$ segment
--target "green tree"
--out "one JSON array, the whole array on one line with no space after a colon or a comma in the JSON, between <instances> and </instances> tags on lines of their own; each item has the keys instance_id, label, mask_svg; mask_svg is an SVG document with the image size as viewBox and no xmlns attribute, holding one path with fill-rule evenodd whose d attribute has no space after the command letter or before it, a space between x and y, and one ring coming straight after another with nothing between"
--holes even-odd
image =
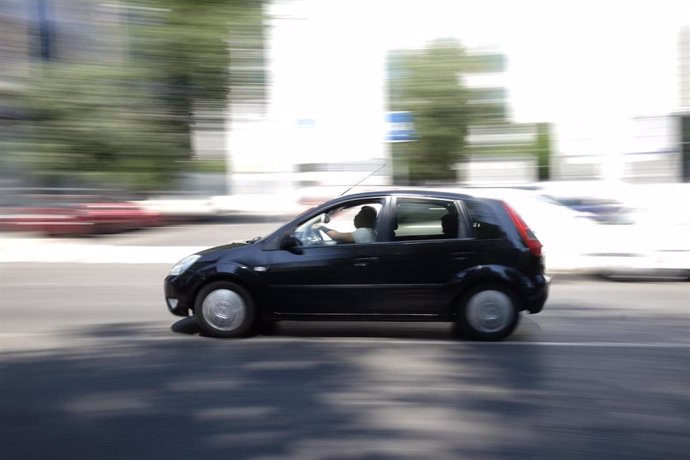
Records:
<instances>
[{"instance_id":1,"label":"green tree","mask_svg":"<svg viewBox=\"0 0 690 460\"><path fill-rule=\"evenodd\" d=\"M123 0L117 10L119 17L115 23L102 24L104 34L115 33L115 41L122 44L122 53L95 57L91 55L72 57L70 61L57 60L38 63L16 98L24 116L16 128L20 134L8 149L16 162L23 164L46 184L94 183L143 190L169 186L180 171L188 167L192 152L191 136L194 124L193 113L200 108L222 114L228 104L232 88L238 89L238 99L247 84L244 71L234 66L230 58L240 50L260 50L263 45L263 1L241 0Z\"/></svg>"},{"instance_id":2,"label":"green tree","mask_svg":"<svg viewBox=\"0 0 690 460\"><path fill-rule=\"evenodd\" d=\"M161 109L161 102L149 89L150 77L146 73L129 68L122 70L96 65L54 64L43 67L41 73L27 82L31 90L22 95L23 106L30 117L23 125L23 141L19 143L17 161L33 172L42 184L52 186L93 184L136 189L149 189L166 184L175 175L179 161L185 157L186 132L172 127L168 114Z\"/></svg>"},{"instance_id":3,"label":"green tree","mask_svg":"<svg viewBox=\"0 0 690 460\"><path fill-rule=\"evenodd\" d=\"M537 135L535 146L535 153L537 157L538 165L538 179L541 181L545 181L550 179L550 168L551 146L551 126L547 123L536 123Z\"/></svg>"},{"instance_id":4,"label":"green tree","mask_svg":"<svg viewBox=\"0 0 690 460\"><path fill-rule=\"evenodd\" d=\"M139 18L130 24L131 49L130 58L138 65L142 65L151 70L172 127L177 131L187 133L184 149L189 154L191 147L190 128L193 122L191 117L196 107L208 111L223 112L226 108L231 89L237 90L237 100L250 84L245 80L246 72L241 64L230 60L232 56L241 61L246 54L253 53L262 56L263 40L263 1L243 0L129 0L132 5L147 7L138 12ZM264 62L259 61L251 63L260 68Z\"/></svg>"},{"instance_id":5,"label":"green tree","mask_svg":"<svg viewBox=\"0 0 690 460\"><path fill-rule=\"evenodd\" d=\"M404 52L393 56L390 84L390 106L392 111L408 111L413 114L416 142L393 144L397 164L406 163L408 179L412 184L439 181L454 181L456 177L455 164L462 158L469 124L472 118L472 113L467 103L468 91L463 87L460 76L466 61L464 48L456 40L437 40L421 51L415 52Z\"/></svg>"}]
</instances>

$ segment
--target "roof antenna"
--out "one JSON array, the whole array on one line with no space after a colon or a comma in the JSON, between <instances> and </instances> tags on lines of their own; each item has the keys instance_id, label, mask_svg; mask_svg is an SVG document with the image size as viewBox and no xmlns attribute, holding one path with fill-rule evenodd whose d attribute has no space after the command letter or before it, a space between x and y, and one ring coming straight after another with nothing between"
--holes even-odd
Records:
<instances>
[{"instance_id":1,"label":"roof antenna","mask_svg":"<svg viewBox=\"0 0 690 460\"><path fill-rule=\"evenodd\" d=\"M385 161L381 166L356 183L350 187L338 196L342 196L344 195L352 189L357 186L370 177L382 169L386 166L386 165Z\"/></svg>"}]
</instances>

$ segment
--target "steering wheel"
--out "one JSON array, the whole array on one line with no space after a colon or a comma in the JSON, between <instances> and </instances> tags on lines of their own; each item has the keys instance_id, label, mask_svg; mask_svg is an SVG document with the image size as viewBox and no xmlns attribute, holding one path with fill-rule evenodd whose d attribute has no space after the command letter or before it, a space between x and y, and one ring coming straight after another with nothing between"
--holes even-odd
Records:
<instances>
[{"instance_id":1,"label":"steering wheel","mask_svg":"<svg viewBox=\"0 0 690 460\"><path fill-rule=\"evenodd\" d=\"M319 244L323 243L324 239L320 229L316 229L312 226L310 226L304 231L303 238L304 242L308 245Z\"/></svg>"}]
</instances>

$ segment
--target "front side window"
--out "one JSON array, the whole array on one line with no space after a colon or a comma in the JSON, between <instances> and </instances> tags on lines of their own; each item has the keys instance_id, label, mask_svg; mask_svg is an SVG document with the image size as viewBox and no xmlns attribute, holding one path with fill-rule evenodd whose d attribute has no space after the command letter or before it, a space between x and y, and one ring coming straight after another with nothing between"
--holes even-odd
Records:
<instances>
[{"instance_id":1,"label":"front side window","mask_svg":"<svg viewBox=\"0 0 690 460\"><path fill-rule=\"evenodd\" d=\"M378 236L377 227L382 204L379 199L346 204L332 208L298 225L293 236L299 240L303 246L311 246L345 244L362 244L375 242Z\"/></svg>"},{"instance_id":2,"label":"front side window","mask_svg":"<svg viewBox=\"0 0 690 460\"><path fill-rule=\"evenodd\" d=\"M399 198L396 204L395 214L394 237L395 241L433 239L446 239L457 238L459 234L460 218L454 201L437 199Z\"/></svg>"}]
</instances>

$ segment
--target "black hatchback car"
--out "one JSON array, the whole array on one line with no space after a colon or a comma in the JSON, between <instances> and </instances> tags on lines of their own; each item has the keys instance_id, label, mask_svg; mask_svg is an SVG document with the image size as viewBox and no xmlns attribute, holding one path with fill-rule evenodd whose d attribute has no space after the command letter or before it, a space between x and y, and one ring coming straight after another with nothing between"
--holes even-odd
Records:
<instances>
[{"instance_id":1,"label":"black hatchback car","mask_svg":"<svg viewBox=\"0 0 690 460\"><path fill-rule=\"evenodd\" d=\"M249 334L259 323L286 320L454 321L465 336L479 340L500 340L511 334L518 322L521 310L536 314L542 310L548 295L549 279L545 276L541 244L516 211L503 201L441 191L383 191L343 196L307 211L265 238L211 248L187 257L174 266L165 280L165 297L170 312L181 317L194 313L203 334L219 337L237 337Z\"/></svg>"}]
</instances>

